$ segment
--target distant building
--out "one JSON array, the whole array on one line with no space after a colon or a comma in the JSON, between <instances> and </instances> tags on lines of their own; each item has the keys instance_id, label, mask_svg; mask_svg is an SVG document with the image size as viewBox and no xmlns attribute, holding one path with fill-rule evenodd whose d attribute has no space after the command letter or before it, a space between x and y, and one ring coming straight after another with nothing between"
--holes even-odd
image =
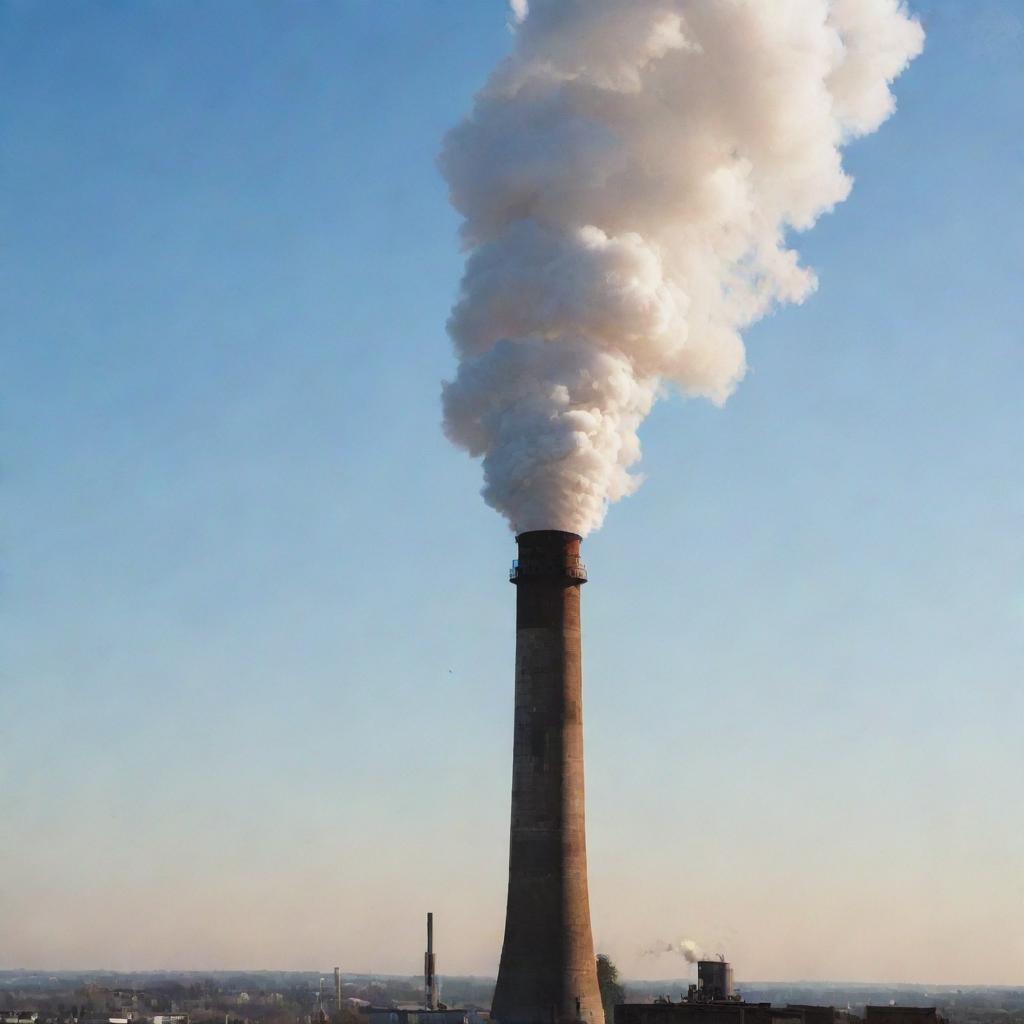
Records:
<instances>
[{"instance_id":1,"label":"distant building","mask_svg":"<svg viewBox=\"0 0 1024 1024\"><path fill-rule=\"evenodd\" d=\"M692 997L695 986L691 986L690 998L677 1003L666 999L646 1004L622 1004L615 1007L613 1024L850 1024L861 1020L847 1011L828 1006L792 1004L778 1008L768 1003L749 1003L736 998L712 1001ZM934 1008L887 1006L879 1007L867 1006L864 1024L947 1024Z\"/></svg>"},{"instance_id":2,"label":"distant building","mask_svg":"<svg viewBox=\"0 0 1024 1024\"><path fill-rule=\"evenodd\" d=\"M713 960L703 959L697 962L697 984L689 987L688 1002L710 1002L735 1001L741 998L735 993L733 967L722 957Z\"/></svg>"},{"instance_id":3,"label":"distant building","mask_svg":"<svg viewBox=\"0 0 1024 1024\"><path fill-rule=\"evenodd\" d=\"M110 995L114 1005L125 1007L136 1006L144 993L134 989L114 989Z\"/></svg>"},{"instance_id":4,"label":"distant building","mask_svg":"<svg viewBox=\"0 0 1024 1024\"><path fill-rule=\"evenodd\" d=\"M34 1011L16 1011L8 1010L3 1012L3 1016L0 1019L1 1024L33 1024L38 1018L38 1013Z\"/></svg>"},{"instance_id":5,"label":"distant building","mask_svg":"<svg viewBox=\"0 0 1024 1024\"><path fill-rule=\"evenodd\" d=\"M733 999L716 1002L697 1000L674 1003L667 1000L643 1004L621 1004L614 1007L614 1024L806 1024L807 1019L803 1009L773 1007L770 1003L749 1003Z\"/></svg>"},{"instance_id":6,"label":"distant building","mask_svg":"<svg viewBox=\"0 0 1024 1024\"><path fill-rule=\"evenodd\" d=\"M359 1006L359 1013L368 1019L369 1024L480 1024L482 1017L475 1011L460 1009L442 1009L436 1010Z\"/></svg>"},{"instance_id":7,"label":"distant building","mask_svg":"<svg viewBox=\"0 0 1024 1024\"><path fill-rule=\"evenodd\" d=\"M839 1024L850 1021L850 1015L846 1010L838 1011L835 1007L800 1004L787 1004L787 1009L799 1010L803 1012L804 1024Z\"/></svg>"},{"instance_id":8,"label":"distant building","mask_svg":"<svg viewBox=\"0 0 1024 1024\"><path fill-rule=\"evenodd\" d=\"M944 1020L938 1013L936 1007L914 1007L887 1005L883 1006L875 1006L867 1005L865 1009L865 1024L944 1024Z\"/></svg>"},{"instance_id":9,"label":"distant building","mask_svg":"<svg viewBox=\"0 0 1024 1024\"><path fill-rule=\"evenodd\" d=\"M189 1024L189 1014L172 1013L170 1014L155 1015L153 1018L153 1024Z\"/></svg>"}]
</instances>

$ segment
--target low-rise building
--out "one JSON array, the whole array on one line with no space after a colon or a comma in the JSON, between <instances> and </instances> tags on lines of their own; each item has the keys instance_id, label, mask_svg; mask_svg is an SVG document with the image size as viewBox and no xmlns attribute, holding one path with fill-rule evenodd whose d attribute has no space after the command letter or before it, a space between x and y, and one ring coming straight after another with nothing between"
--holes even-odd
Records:
<instances>
[{"instance_id":1,"label":"low-rise building","mask_svg":"<svg viewBox=\"0 0 1024 1024\"><path fill-rule=\"evenodd\" d=\"M936 1007L916 1007L889 1005L881 1006L867 1005L865 1009L865 1024L945 1024L944 1020L938 1013Z\"/></svg>"}]
</instances>

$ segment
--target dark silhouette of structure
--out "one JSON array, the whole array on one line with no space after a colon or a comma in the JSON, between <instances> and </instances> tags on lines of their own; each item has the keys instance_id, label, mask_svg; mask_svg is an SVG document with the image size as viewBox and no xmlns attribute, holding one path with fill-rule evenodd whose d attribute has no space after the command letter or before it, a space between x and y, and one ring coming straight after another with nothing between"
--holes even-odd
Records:
<instances>
[{"instance_id":1,"label":"dark silhouette of structure","mask_svg":"<svg viewBox=\"0 0 1024 1024\"><path fill-rule=\"evenodd\" d=\"M579 554L581 538L576 534L547 530L524 532L517 537L519 556L509 576L517 591L514 748L508 895L504 940L491 1015L502 1024L604 1024L590 921L585 839L580 591L587 575Z\"/></svg>"},{"instance_id":2,"label":"dark silhouette of structure","mask_svg":"<svg viewBox=\"0 0 1024 1024\"><path fill-rule=\"evenodd\" d=\"M934 1007L866 1006L863 1020L851 1012L830 1006L791 1004L781 1007L765 1002L746 1002L734 988L732 967L722 956L715 960L698 960L698 982L690 985L687 996L678 1003L665 996L650 1003L619 1003L614 1008L614 1024L946 1024Z\"/></svg>"},{"instance_id":3,"label":"dark silhouette of structure","mask_svg":"<svg viewBox=\"0 0 1024 1024\"><path fill-rule=\"evenodd\" d=\"M737 999L717 1001L687 998L679 1002L662 999L647 1004L618 1004L614 1011L614 1024L861 1024L863 1019L848 1011L828 1006L789 1004L782 1007L763 1002L753 1003ZM933 1008L889 1007L869 1007L862 1024L946 1024Z\"/></svg>"},{"instance_id":4,"label":"dark silhouette of structure","mask_svg":"<svg viewBox=\"0 0 1024 1024\"><path fill-rule=\"evenodd\" d=\"M620 1004L615 1007L613 1024L809 1024L805 1010L773 1007L768 1003L748 1003L736 1000L720 1002L686 1000L676 1003L665 1000L646 1004Z\"/></svg>"},{"instance_id":5,"label":"dark silhouette of structure","mask_svg":"<svg viewBox=\"0 0 1024 1024\"><path fill-rule=\"evenodd\" d=\"M714 1002L737 1001L741 998L735 993L733 968L722 956L717 959L702 959L697 962L697 984L689 986L687 1002Z\"/></svg>"},{"instance_id":6,"label":"dark silhouette of structure","mask_svg":"<svg viewBox=\"0 0 1024 1024\"><path fill-rule=\"evenodd\" d=\"M866 1005L865 1010L865 1024L938 1024L944 1020L938 1013L936 1007L915 1007L890 1005L886 1006L878 1006Z\"/></svg>"},{"instance_id":7,"label":"dark silhouette of structure","mask_svg":"<svg viewBox=\"0 0 1024 1024\"><path fill-rule=\"evenodd\" d=\"M436 975L436 964L433 946L433 912L427 912L427 945L424 962L424 997L426 1009L433 1011L438 1009L438 995Z\"/></svg>"}]
</instances>

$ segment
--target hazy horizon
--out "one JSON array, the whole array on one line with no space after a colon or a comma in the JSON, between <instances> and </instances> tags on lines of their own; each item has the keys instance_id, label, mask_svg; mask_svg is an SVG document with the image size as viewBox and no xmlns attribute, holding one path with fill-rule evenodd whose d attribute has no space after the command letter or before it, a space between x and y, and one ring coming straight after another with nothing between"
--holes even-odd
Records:
<instances>
[{"instance_id":1,"label":"hazy horizon","mask_svg":"<svg viewBox=\"0 0 1024 1024\"><path fill-rule=\"evenodd\" d=\"M90 968L0 968L0 975L11 974L34 975L48 973L56 977L65 976L77 977L82 975L124 977L137 975L147 977L163 974L174 976L232 976L261 974L327 978L333 975L334 965L322 969L298 968L285 970L273 967L251 968L240 967L216 968L136 968L128 970L116 970L98 967ZM736 977L736 988L771 989L801 987L825 990L850 989L899 989L949 991L969 990L994 991L1001 990L1024 991L1024 984L997 984L939 983L923 981L892 981L794 978L777 980ZM622 983L640 985L647 989L662 985L668 989L693 983L696 979L696 969L689 974L648 978L621 977ZM391 973L375 971L343 971L342 978L365 980L379 979L422 983L422 973ZM473 980L494 982L497 974L463 974L447 973L438 976L443 981Z\"/></svg>"}]
</instances>

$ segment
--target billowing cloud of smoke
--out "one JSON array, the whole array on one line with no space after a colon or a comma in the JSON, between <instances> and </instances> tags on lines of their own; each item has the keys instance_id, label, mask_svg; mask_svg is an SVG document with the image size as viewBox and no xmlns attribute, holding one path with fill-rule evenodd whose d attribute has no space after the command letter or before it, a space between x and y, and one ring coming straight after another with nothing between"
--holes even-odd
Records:
<instances>
[{"instance_id":1,"label":"billowing cloud of smoke","mask_svg":"<svg viewBox=\"0 0 1024 1024\"><path fill-rule=\"evenodd\" d=\"M677 954L681 956L689 963L693 964L698 962L702 955L698 945L693 939L683 939L673 943L660 940L643 950L641 956L659 956L666 953Z\"/></svg>"},{"instance_id":2,"label":"billowing cloud of smoke","mask_svg":"<svg viewBox=\"0 0 1024 1024\"><path fill-rule=\"evenodd\" d=\"M924 32L899 0L529 0L512 0L515 52L492 73L467 119L448 134L440 160L469 252L461 293L448 325L460 361L457 376L443 388L446 433L484 463L484 496L517 530L562 529L584 534L601 525L608 503L633 492L639 481L629 470L640 457L637 429L656 399L671 387L722 404L746 372L741 331L781 303L800 302L817 286L786 241L788 232L806 230L851 191L841 160L841 146L878 128L895 109L890 84L922 49Z\"/></svg>"}]
</instances>

